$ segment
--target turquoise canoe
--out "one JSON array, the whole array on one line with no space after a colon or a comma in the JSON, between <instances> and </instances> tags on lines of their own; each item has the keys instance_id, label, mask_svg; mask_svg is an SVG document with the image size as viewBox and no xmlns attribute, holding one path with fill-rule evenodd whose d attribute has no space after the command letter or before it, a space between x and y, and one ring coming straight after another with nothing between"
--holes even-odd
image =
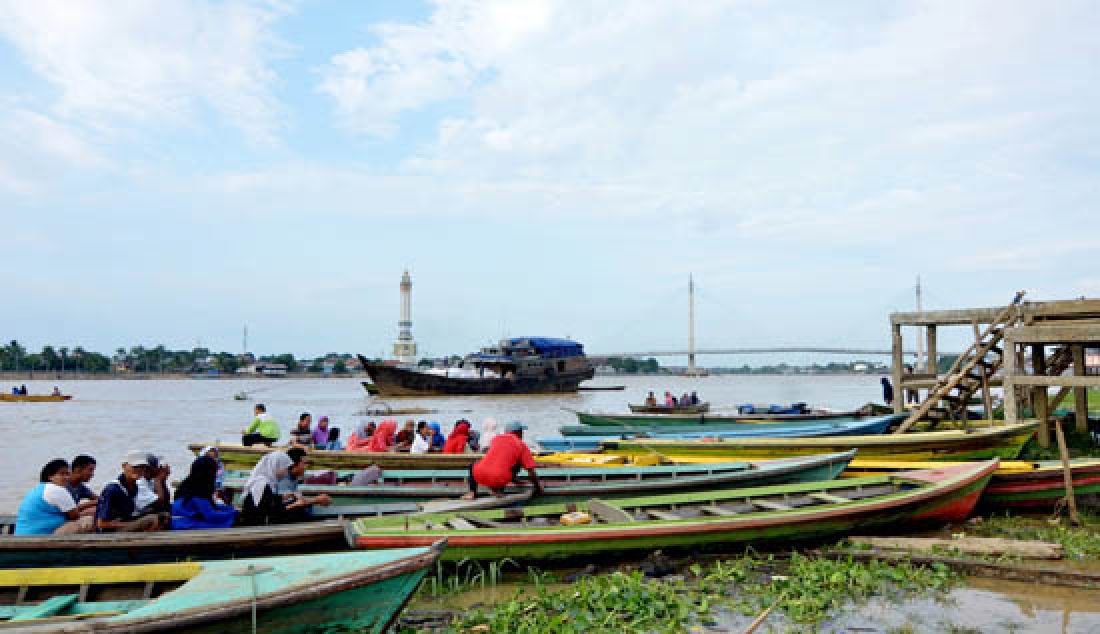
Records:
<instances>
[{"instance_id":1,"label":"turquoise canoe","mask_svg":"<svg viewBox=\"0 0 1100 634\"><path fill-rule=\"evenodd\" d=\"M443 552L445 540L426 547L211 562L194 562L114 566L0 570L0 627L26 632L157 632L177 629L192 632L290 634L327 631L385 632L394 622L427 571Z\"/></svg>"}]
</instances>

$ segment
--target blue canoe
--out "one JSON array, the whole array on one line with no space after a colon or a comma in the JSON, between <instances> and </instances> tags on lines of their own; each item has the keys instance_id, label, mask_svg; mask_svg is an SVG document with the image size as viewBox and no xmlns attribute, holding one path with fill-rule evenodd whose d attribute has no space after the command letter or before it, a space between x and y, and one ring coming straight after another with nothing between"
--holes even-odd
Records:
<instances>
[{"instance_id":1,"label":"blue canoe","mask_svg":"<svg viewBox=\"0 0 1100 634\"><path fill-rule=\"evenodd\" d=\"M908 415L903 413L857 419L846 419L834 421L818 421L811 424L791 424L760 426L755 425L734 429L728 429L672 433L656 433L632 431L613 435L541 437L535 440L544 450L553 452L576 451L598 451L601 441L619 440L639 437L661 439L687 440L707 438L788 437L809 437L881 434Z\"/></svg>"}]
</instances>

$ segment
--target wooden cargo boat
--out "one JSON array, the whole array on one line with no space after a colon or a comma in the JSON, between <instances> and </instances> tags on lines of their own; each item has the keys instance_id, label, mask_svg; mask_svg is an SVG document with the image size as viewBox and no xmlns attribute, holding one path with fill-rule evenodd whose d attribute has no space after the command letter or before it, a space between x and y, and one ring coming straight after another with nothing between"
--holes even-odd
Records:
<instances>
[{"instance_id":1,"label":"wooden cargo boat","mask_svg":"<svg viewBox=\"0 0 1100 634\"><path fill-rule=\"evenodd\" d=\"M906 418L905 414L840 422L824 422L818 424L800 425L787 423L777 424L745 425L734 429L726 428L701 431L697 428L689 432L663 433L660 428L650 428L656 431L644 434L628 431L615 435L590 435L535 438L536 442L546 451L556 452L575 451L590 452L599 450L601 442L621 439L642 438L689 440L732 438L826 437L882 434L890 425ZM621 428L591 427L596 430Z\"/></svg>"},{"instance_id":2,"label":"wooden cargo boat","mask_svg":"<svg viewBox=\"0 0 1100 634\"><path fill-rule=\"evenodd\" d=\"M700 465L596 468L589 469L555 468L538 470L544 493L531 498L531 502L558 502L583 501L595 497L610 499L677 492L726 489L769 484L834 480L847 466L857 452L848 452L770 461L721 463ZM380 483L364 486L331 485L302 485L299 490L306 495L325 493L333 498L334 503L328 512L339 512L343 505L363 505L455 499L468 491L467 470L450 471L420 471L386 472ZM229 479L225 486L235 492L242 489L245 480ZM511 487L506 493L531 492L530 487ZM491 496L478 500L493 500Z\"/></svg>"},{"instance_id":3,"label":"wooden cargo boat","mask_svg":"<svg viewBox=\"0 0 1100 634\"><path fill-rule=\"evenodd\" d=\"M0 402L58 402L67 401L72 399L72 395L55 395L45 394L39 395L35 394L21 395L0 393Z\"/></svg>"},{"instance_id":4,"label":"wooden cargo boat","mask_svg":"<svg viewBox=\"0 0 1100 634\"><path fill-rule=\"evenodd\" d=\"M180 531L31 536L0 535L0 568L40 567L74 565L99 565L182 561L192 559L214 559L327 551L348 548L346 536L347 522L338 520L272 526Z\"/></svg>"},{"instance_id":5,"label":"wooden cargo boat","mask_svg":"<svg viewBox=\"0 0 1100 634\"><path fill-rule=\"evenodd\" d=\"M354 522L355 543L362 548L402 547L429 544L445 536L448 540L447 559L549 559L632 551L677 548L699 549L738 543L785 542L872 531L960 521L969 515L998 463L992 461L855 479L700 493L656 496L612 501L593 500L575 505L551 505L461 514L446 514L399 518L362 519ZM562 515L579 510L590 523L563 525Z\"/></svg>"},{"instance_id":6,"label":"wooden cargo boat","mask_svg":"<svg viewBox=\"0 0 1100 634\"><path fill-rule=\"evenodd\" d=\"M914 461L981 460L996 458L1011 460L1017 458L1027 441L1034 435L1039 426L1038 422L1024 422L968 432L962 431L948 431L877 435L795 438L729 438L708 440L627 439L601 442L601 449L606 453L631 455L653 453L673 462L683 463L704 460L764 459L857 449L862 460L871 458Z\"/></svg>"},{"instance_id":7,"label":"wooden cargo boat","mask_svg":"<svg viewBox=\"0 0 1100 634\"><path fill-rule=\"evenodd\" d=\"M380 633L388 630L444 547L442 543L435 546L229 561L13 570L0 570L0 627L25 632L157 632L178 630L226 633L268 632L301 633L333 630Z\"/></svg>"},{"instance_id":8,"label":"wooden cargo boat","mask_svg":"<svg viewBox=\"0 0 1100 634\"><path fill-rule=\"evenodd\" d=\"M677 405L673 406L667 405L628 404L630 411L637 414L674 415L681 415L700 414L708 412L710 408L709 402L702 402L694 405Z\"/></svg>"},{"instance_id":9,"label":"wooden cargo boat","mask_svg":"<svg viewBox=\"0 0 1100 634\"><path fill-rule=\"evenodd\" d=\"M979 503L980 507L991 510L1016 509L1020 510L1053 508L1066 496L1063 468L1061 461L1006 461L995 472ZM1092 458L1070 460L1070 468L1074 491L1079 506L1100 506L1100 459ZM845 474L854 477L923 468L936 464L923 462L897 462L873 460L854 460Z\"/></svg>"},{"instance_id":10,"label":"wooden cargo boat","mask_svg":"<svg viewBox=\"0 0 1100 634\"><path fill-rule=\"evenodd\" d=\"M861 410L841 411L832 411L816 410L803 414L775 414L763 413L728 415L702 413L698 414L624 414L584 412L566 409L576 416L581 424L597 426L666 426L705 425L716 424L721 425L748 424L764 422L799 421L814 421L819 420L860 417L865 415Z\"/></svg>"}]
</instances>

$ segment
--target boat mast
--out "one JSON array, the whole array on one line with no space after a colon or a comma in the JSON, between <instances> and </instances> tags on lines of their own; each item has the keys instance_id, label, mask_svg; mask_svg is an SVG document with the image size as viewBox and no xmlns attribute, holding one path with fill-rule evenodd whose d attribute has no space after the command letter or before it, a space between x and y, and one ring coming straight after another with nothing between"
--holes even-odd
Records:
<instances>
[{"instance_id":1,"label":"boat mast","mask_svg":"<svg viewBox=\"0 0 1100 634\"><path fill-rule=\"evenodd\" d=\"M693 276L689 273L689 329L688 352L688 363L687 376L696 376L695 351L694 314L694 291Z\"/></svg>"}]
</instances>

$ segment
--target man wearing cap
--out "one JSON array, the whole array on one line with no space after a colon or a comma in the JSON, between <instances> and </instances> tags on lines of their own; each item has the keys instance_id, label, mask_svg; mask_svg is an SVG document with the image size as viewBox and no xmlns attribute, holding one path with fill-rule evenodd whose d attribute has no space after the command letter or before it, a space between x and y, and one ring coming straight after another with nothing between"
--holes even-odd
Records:
<instances>
[{"instance_id":1,"label":"man wearing cap","mask_svg":"<svg viewBox=\"0 0 1100 634\"><path fill-rule=\"evenodd\" d=\"M502 497L504 488L511 483L521 469L526 469L528 473L536 494L541 493L542 487L535 470L536 464L529 448L521 439L525 425L515 421L507 424L504 433L493 438L485 456L473 464L470 469L469 482L470 491L462 497L468 500L476 498L478 485L489 488L494 496Z\"/></svg>"},{"instance_id":2,"label":"man wearing cap","mask_svg":"<svg viewBox=\"0 0 1100 634\"><path fill-rule=\"evenodd\" d=\"M142 451L130 451L126 455L122 464L122 472L117 481L107 485L100 495L96 510L96 529L101 532L125 532L154 531L162 528L160 520L157 515L140 516L135 501L138 491L138 481L146 476L149 469L148 453Z\"/></svg>"},{"instance_id":3,"label":"man wearing cap","mask_svg":"<svg viewBox=\"0 0 1100 634\"><path fill-rule=\"evenodd\" d=\"M147 457L147 468L146 475L137 481L138 492L135 498L135 505L140 516L153 513L171 513L171 496L167 483L171 471L169 465L163 463L161 458L150 453Z\"/></svg>"}]
</instances>

